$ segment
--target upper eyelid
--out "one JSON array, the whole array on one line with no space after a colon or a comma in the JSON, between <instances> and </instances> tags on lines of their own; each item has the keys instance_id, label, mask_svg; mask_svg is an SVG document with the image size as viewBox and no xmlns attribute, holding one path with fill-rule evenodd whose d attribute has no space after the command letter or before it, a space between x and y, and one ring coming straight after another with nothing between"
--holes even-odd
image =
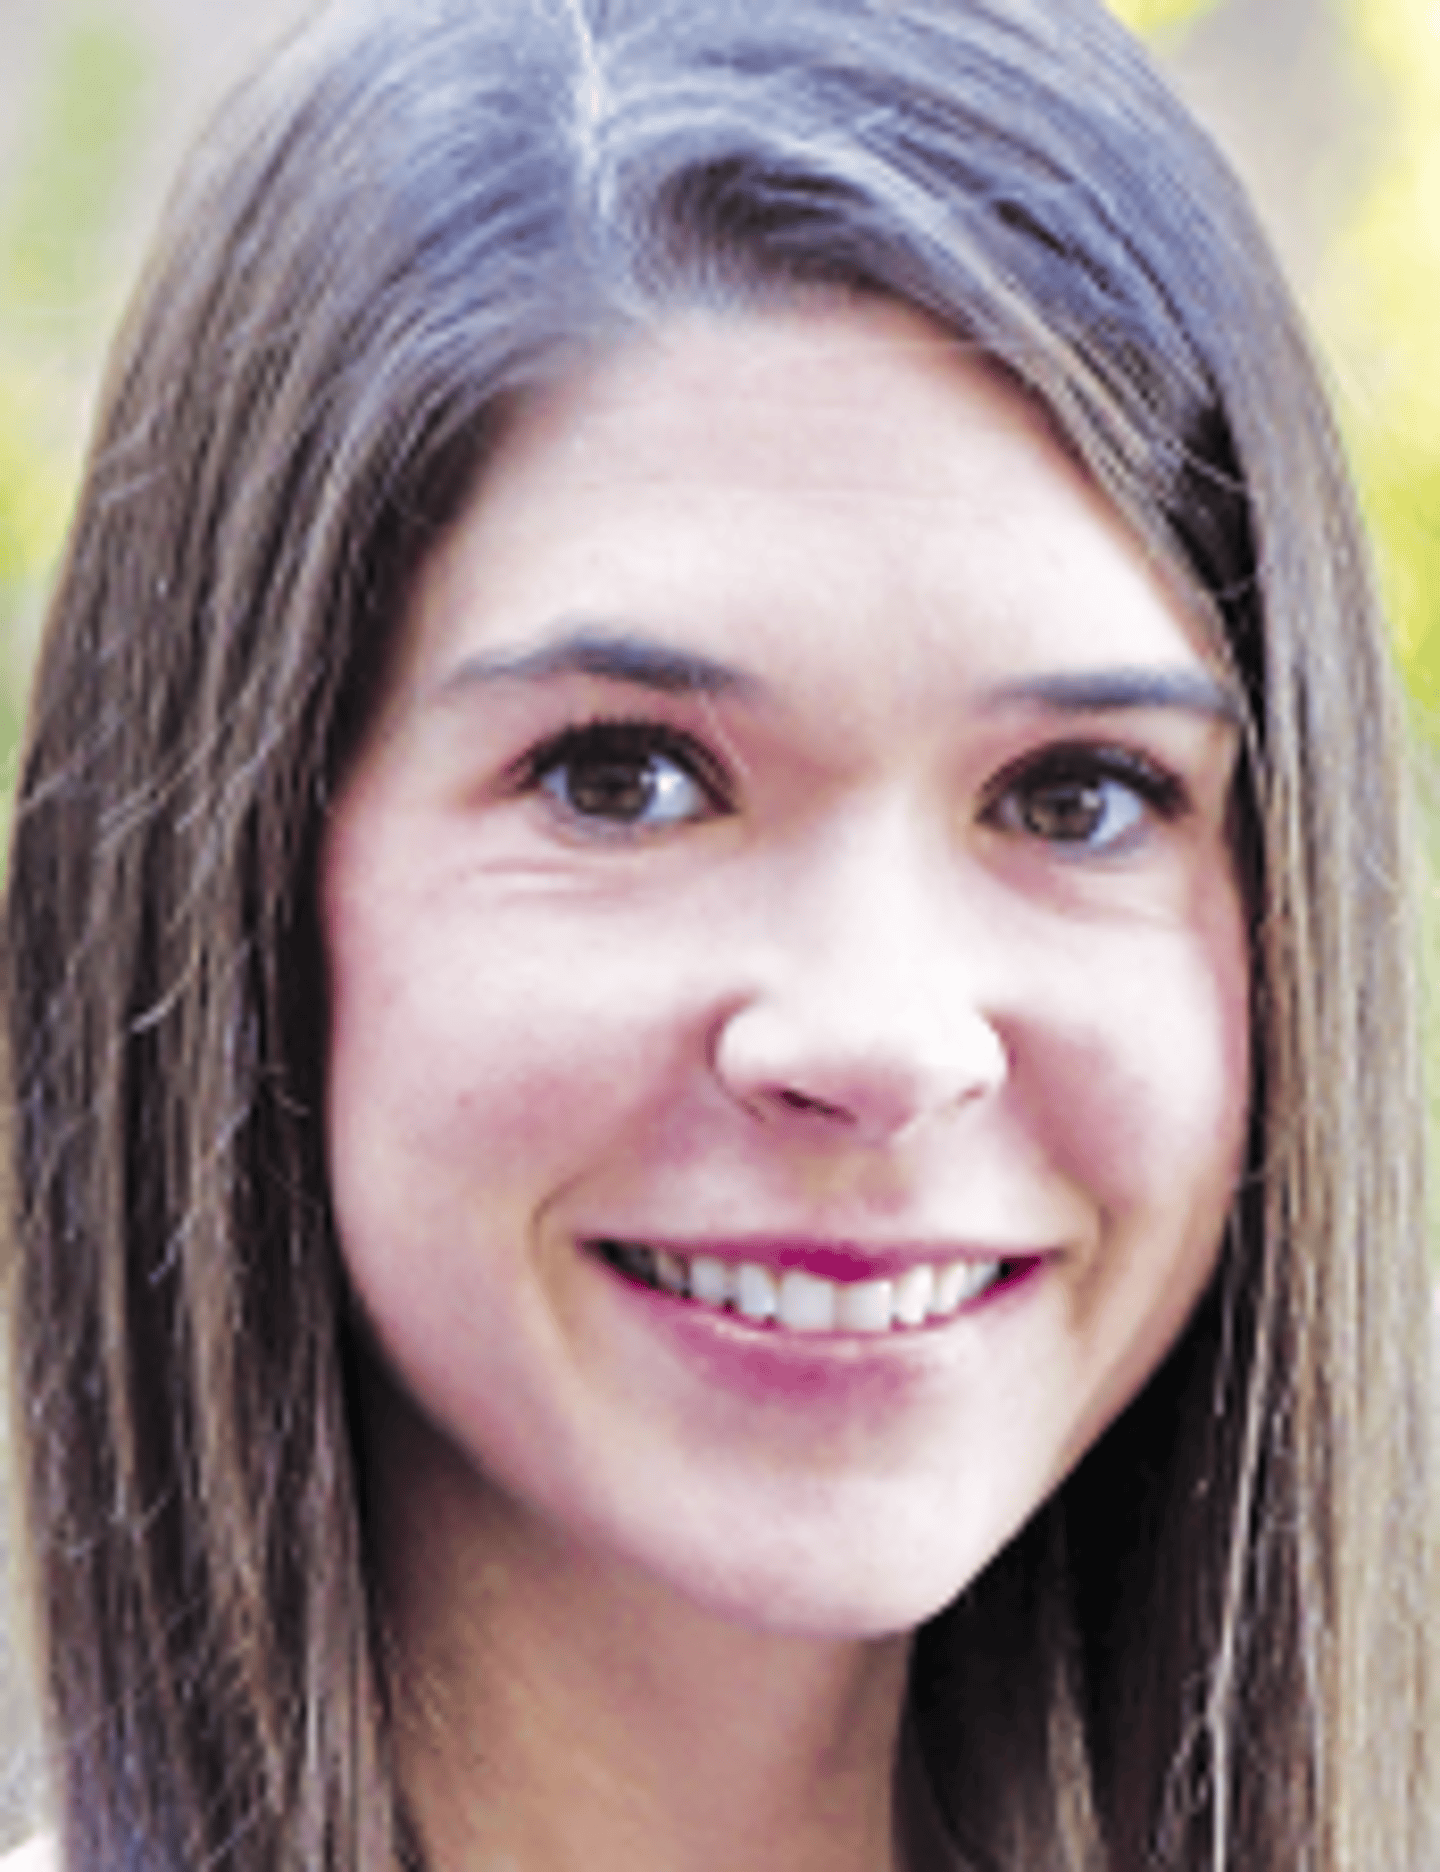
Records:
<instances>
[{"instance_id":1,"label":"upper eyelid","mask_svg":"<svg viewBox=\"0 0 1440 1872\"><path fill-rule=\"evenodd\" d=\"M1028 750L1005 764L984 786L985 795L993 799L1022 780L1051 773L1091 773L1098 777L1127 781L1142 789L1148 787L1158 791L1186 793L1186 780L1170 762L1152 752L1117 740L1090 741L1066 740Z\"/></svg>"},{"instance_id":2,"label":"upper eyelid","mask_svg":"<svg viewBox=\"0 0 1440 1872\"><path fill-rule=\"evenodd\" d=\"M980 801L979 821L1008 831L999 824L1003 808L1027 785L1041 785L1068 777L1120 784L1129 788L1148 812L1162 821L1173 822L1188 816L1194 803L1191 789L1180 773L1150 752L1112 741L1097 743L1067 741L1034 749L1009 763L987 783Z\"/></svg>"},{"instance_id":3,"label":"upper eyelid","mask_svg":"<svg viewBox=\"0 0 1440 1872\"><path fill-rule=\"evenodd\" d=\"M623 715L598 715L569 723L527 749L506 771L511 784L534 786L569 754L584 752L587 737L599 738L607 734L632 739L637 753L658 753L681 761L717 805L729 807L735 787L728 763L693 732L664 719Z\"/></svg>"},{"instance_id":4,"label":"upper eyelid","mask_svg":"<svg viewBox=\"0 0 1440 1872\"><path fill-rule=\"evenodd\" d=\"M660 715L606 711L571 720L537 740L505 768L505 783L518 788L533 787L570 753L584 753L587 737L611 735L633 741L637 753L654 752L680 760L721 811L734 810L738 788L734 762L692 729ZM1192 788L1176 765L1154 751L1117 737L1068 736L1027 749L1005 763L980 789L979 815L986 818L1015 787L1053 775L1087 772L1131 786L1164 816L1178 816L1192 804Z\"/></svg>"}]
</instances>

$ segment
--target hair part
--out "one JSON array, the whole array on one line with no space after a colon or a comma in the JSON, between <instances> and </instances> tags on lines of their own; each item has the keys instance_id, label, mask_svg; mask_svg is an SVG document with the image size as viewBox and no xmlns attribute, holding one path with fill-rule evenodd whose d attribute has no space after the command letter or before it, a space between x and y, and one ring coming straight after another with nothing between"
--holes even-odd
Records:
<instances>
[{"instance_id":1,"label":"hair part","mask_svg":"<svg viewBox=\"0 0 1440 1872\"><path fill-rule=\"evenodd\" d=\"M512 411L538 383L686 308L749 309L816 290L886 295L923 311L1025 385L1191 599L1243 689L1250 720L1236 822L1254 912L1255 1140L1216 1282L1165 1368L1029 1527L917 1642L910 1699L920 1754L958 1846L973 1866L1405 1872L1434 1858L1435 1688L1423 1639L1436 1582L1430 1512L1429 1302L1398 715L1342 458L1289 303L1235 184L1128 39L1086 0L413 0L336 9L235 103L184 184L118 345L36 680L11 856L5 959L15 1120L17 1413L67 1865L78 1867L388 1868L397 1852L381 1667L349 1393L344 1284L328 1207L323 1141L325 990L312 889L327 799L370 709L416 567L473 491Z\"/></svg>"}]
</instances>

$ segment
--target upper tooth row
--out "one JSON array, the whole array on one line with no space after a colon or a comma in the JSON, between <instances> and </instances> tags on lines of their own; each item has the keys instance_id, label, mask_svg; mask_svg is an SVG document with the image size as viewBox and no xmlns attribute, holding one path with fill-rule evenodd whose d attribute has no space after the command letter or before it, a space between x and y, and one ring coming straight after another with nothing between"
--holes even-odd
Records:
<instances>
[{"instance_id":1,"label":"upper tooth row","mask_svg":"<svg viewBox=\"0 0 1440 1872\"><path fill-rule=\"evenodd\" d=\"M803 1332L886 1332L893 1326L917 1327L929 1319L948 1317L991 1285L1001 1273L1001 1261L956 1261L943 1266L916 1264L895 1278L838 1283L793 1268L777 1275L765 1266L747 1262L735 1264L704 1254L686 1259L662 1249L643 1250L659 1286L715 1308L730 1306L747 1318Z\"/></svg>"}]
</instances>

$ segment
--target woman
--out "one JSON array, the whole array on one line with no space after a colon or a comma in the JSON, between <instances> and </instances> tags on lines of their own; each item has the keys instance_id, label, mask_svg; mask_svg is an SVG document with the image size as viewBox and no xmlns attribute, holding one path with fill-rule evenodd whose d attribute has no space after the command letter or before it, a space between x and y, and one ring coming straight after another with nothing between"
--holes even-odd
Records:
<instances>
[{"instance_id":1,"label":"woman","mask_svg":"<svg viewBox=\"0 0 1440 1872\"><path fill-rule=\"evenodd\" d=\"M792 0L774 7L440 0L342 10L303 38L234 110L189 182L120 347L37 681L12 852L7 959L17 1126L16 1380L64 1863L74 1867L539 1865L1416 1868L1432 1858L1426 1269L1395 709L1343 470L1285 295L1227 174L1118 28L1081 1Z\"/></svg>"}]
</instances>

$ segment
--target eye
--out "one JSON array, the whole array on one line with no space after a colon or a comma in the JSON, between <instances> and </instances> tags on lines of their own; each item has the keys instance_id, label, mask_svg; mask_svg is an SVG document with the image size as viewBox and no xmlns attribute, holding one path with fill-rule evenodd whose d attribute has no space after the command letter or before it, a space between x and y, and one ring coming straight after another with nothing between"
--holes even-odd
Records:
<instances>
[{"instance_id":1,"label":"eye","mask_svg":"<svg viewBox=\"0 0 1440 1872\"><path fill-rule=\"evenodd\" d=\"M1085 852L1108 853L1122 848L1151 815L1173 820L1184 807L1184 792L1178 780L1146 758L1126 749L1053 749L1005 774L994 788L984 816L1001 829L1049 844Z\"/></svg>"},{"instance_id":2,"label":"eye","mask_svg":"<svg viewBox=\"0 0 1440 1872\"><path fill-rule=\"evenodd\" d=\"M570 820L598 828L659 830L713 817L730 809L724 776L711 754L689 736L662 723L637 721L600 721L569 728L540 746L526 759L524 784L551 797Z\"/></svg>"}]
</instances>

